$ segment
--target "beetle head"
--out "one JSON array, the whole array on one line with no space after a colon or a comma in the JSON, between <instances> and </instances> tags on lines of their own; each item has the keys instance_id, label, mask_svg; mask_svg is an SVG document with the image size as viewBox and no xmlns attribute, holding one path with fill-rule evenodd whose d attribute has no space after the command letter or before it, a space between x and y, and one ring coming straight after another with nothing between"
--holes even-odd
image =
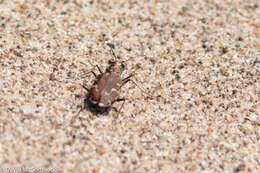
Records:
<instances>
[{"instance_id":1,"label":"beetle head","mask_svg":"<svg viewBox=\"0 0 260 173\"><path fill-rule=\"evenodd\" d=\"M115 59L109 60L108 62L109 66L106 71L109 72L119 73L121 74L124 70L126 65L124 61L119 61L117 60L121 58L117 56L116 55L113 50L114 49L114 45L110 43L106 44L111 48L112 49L110 49Z\"/></svg>"},{"instance_id":2,"label":"beetle head","mask_svg":"<svg viewBox=\"0 0 260 173\"><path fill-rule=\"evenodd\" d=\"M116 60L110 60L108 61L109 67L107 68L107 72L111 72L120 73L120 74L124 71L125 67L126 66L124 61L120 62Z\"/></svg>"}]
</instances>

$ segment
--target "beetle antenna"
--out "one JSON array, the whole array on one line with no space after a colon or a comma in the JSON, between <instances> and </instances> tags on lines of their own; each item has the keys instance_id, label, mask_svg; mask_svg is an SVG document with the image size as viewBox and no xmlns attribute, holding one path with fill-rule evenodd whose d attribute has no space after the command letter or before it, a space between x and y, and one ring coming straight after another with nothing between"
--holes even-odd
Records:
<instances>
[{"instance_id":1,"label":"beetle antenna","mask_svg":"<svg viewBox=\"0 0 260 173\"><path fill-rule=\"evenodd\" d=\"M119 59L118 55L117 57L116 55L117 54L115 54L113 49L115 48L114 44L110 43L107 43L107 44L110 48L110 50L115 58L115 59Z\"/></svg>"},{"instance_id":2,"label":"beetle antenna","mask_svg":"<svg viewBox=\"0 0 260 173\"><path fill-rule=\"evenodd\" d=\"M119 59L118 58L115 54L112 48L111 47L111 51L113 55L115 58L115 59Z\"/></svg>"}]
</instances>

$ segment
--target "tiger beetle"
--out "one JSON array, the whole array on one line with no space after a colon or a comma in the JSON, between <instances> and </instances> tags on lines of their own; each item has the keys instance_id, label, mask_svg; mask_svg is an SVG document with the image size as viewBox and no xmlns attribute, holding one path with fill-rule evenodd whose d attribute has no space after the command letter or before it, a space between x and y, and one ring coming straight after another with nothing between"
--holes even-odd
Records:
<instances>
[{"instance_id":1,"label":"tiger beetle","mask_svg":"<svg viewBox=\"0 0 260 173\"><path fill-rule=\"evenodd\" d=\"M125 98L120 98L119 96L120 90L124 85L130 81L131 81L139 88L144 92L135 82L131 80L131 77L133 77L133 73L128 76L122 79L121 77L122 73L125 69L125 65L126 66L124 61L118 61L118 57L115 54L113 50L114 49L114 45L109 43L107 44L111 49L111 51L115 59L108 62L109 65L104 72L100 69L98 65L96 65L97 68L100 73L98 76L94 71L90 71L85 74L92 73L95 77L96 79L92 87L89 89L83 85L83 87L88 93L84 100L84 105L81 109L78 114L83 110L88 107L90 111L96 114L100 114L107 113L110 109L114 109L119 114L124 105L125 101ZM118 110L112 105L116 102L123 102L119 110Z\"/></svg>"}]
</instances>

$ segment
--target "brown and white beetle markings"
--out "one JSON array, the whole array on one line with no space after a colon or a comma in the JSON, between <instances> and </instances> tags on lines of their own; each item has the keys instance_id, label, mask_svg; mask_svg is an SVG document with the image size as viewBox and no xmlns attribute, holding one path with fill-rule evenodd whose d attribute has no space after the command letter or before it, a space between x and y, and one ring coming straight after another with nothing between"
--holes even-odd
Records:
<instances>
[{"instance_id":1,"label":"brown and white beetle markings","mask_svg":"<svg viewBox=\"0 0 260 173\"><path fill-rule=\"evenodd\" d=\"M115 58L115 60L111 60L108 62L109 66L104 73L103 73L101 69L96 65L100 73L99 75L96 75L94 71L91 71L87 73L91 73L95 76L96 80L93 86L89 89L84 86L82 87L88 91L88 94L84 102L84 106L80 111L87 107L93 112L96 113L101 113L101 114L109 111L110 108L115 109L119 114L125 102L125 98L119 98L119 94L120 90L127 82L131 81L132 74L127 77L123 79L121 79L121 75L125 68L125 62L123 61L121 62L117 61L116 56L112 49L114 47L111 43L107 45L110 46L112 52ZM115 107L111 106L116 102L123 102L118 112ZM133 80L132 82L136 85L136 84ZM140 87L139 88L142 90Z\"/></svg>"}]
</instances>

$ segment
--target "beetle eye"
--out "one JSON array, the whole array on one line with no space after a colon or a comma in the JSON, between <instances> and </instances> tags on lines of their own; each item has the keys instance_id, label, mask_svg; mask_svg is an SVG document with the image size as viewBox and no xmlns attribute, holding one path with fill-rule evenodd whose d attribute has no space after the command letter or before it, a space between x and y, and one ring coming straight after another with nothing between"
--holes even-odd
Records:
<instances>
[{"instance_id":1,"label":"beetle eye","mask_svg":"<svg viewBox=\"0 0 260 173\"><path fill-rule=\"evenodd\" d=\"M108 64L112 65L115 64L116 61L114 60L110 60L109 59Z\"/></svg>"},{"instance_id":2,"label":"beetle eye","mask_svg":"<svg viewBox=\"0 0 260 173\"><path fill-rule=\"evenodd\" d=\"M124 61L121 63L121 67L124 69L126 65Z\"/></svg>"}]
</instances>

